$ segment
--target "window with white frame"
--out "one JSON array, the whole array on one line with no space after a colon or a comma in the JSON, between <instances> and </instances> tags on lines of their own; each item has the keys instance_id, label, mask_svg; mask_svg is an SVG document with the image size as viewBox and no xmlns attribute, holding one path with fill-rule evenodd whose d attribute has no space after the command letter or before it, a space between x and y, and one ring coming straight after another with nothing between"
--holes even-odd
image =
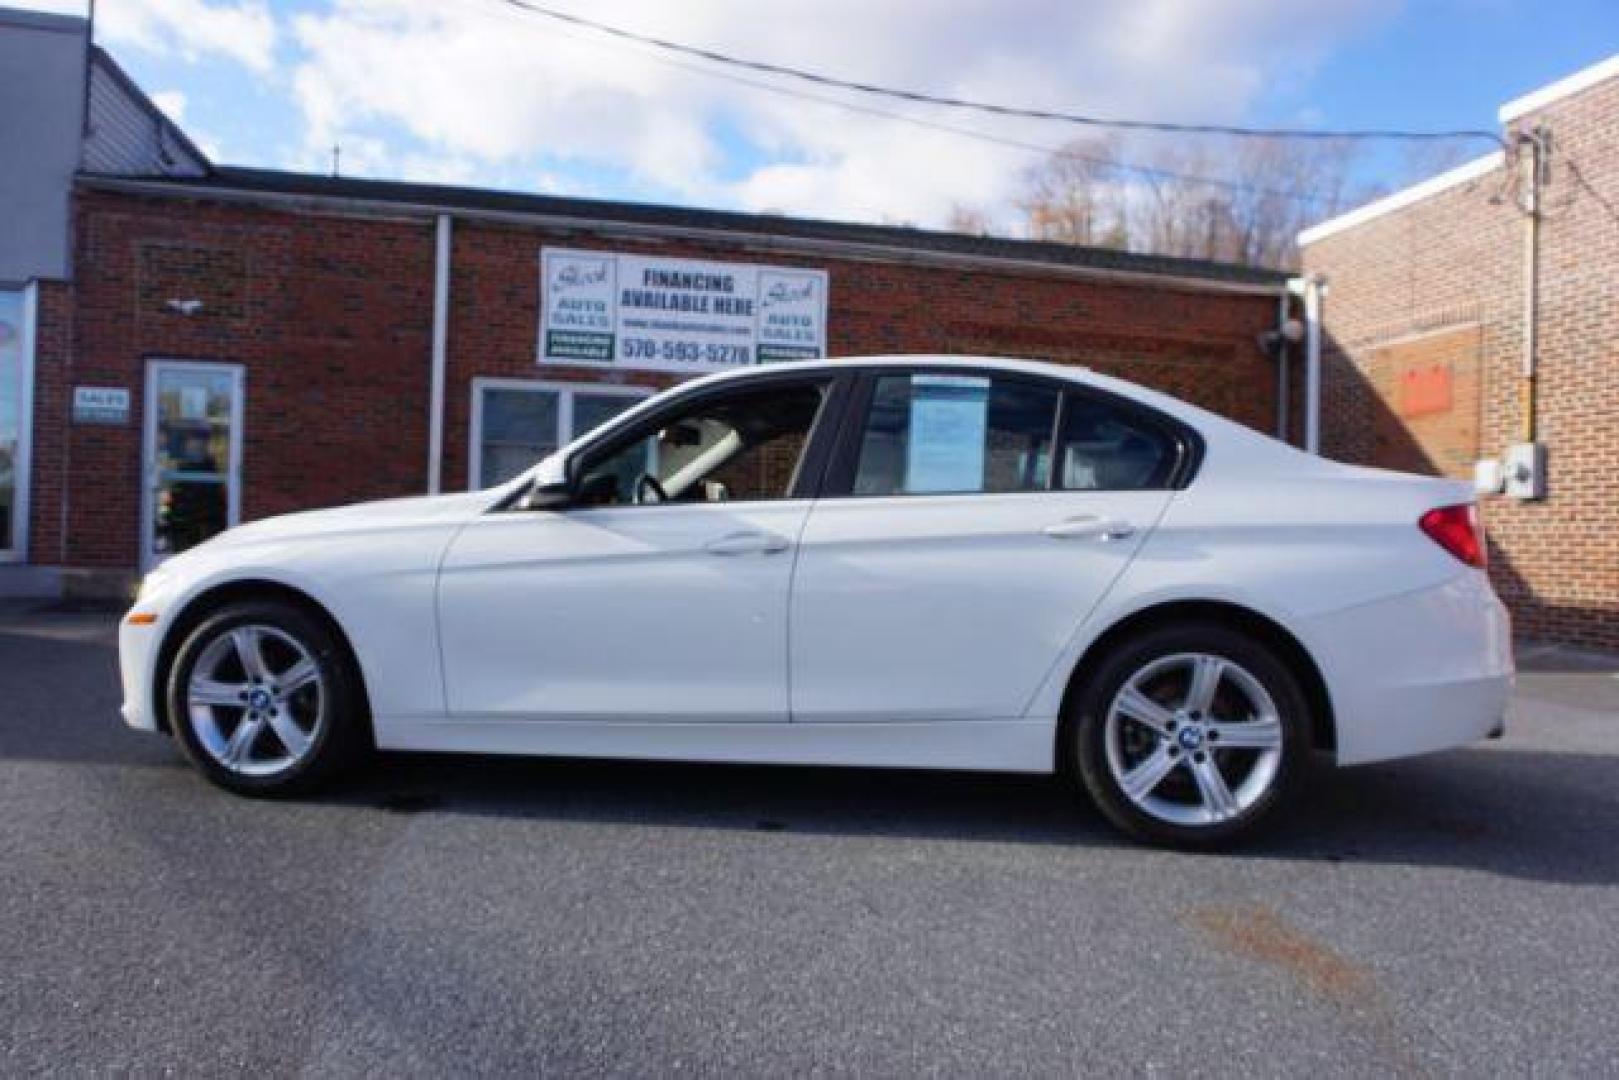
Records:
<instances>
[{"instance_id":1,"label":"window with white frame","mask_svg":"<svg viewBox=\"0 0 1619 1080\"><path fill-rule=\"evenodd\" d=\"M490 487L510 480L564 444L596 428L652 393L645 388L544 382L512 379L479 378L473 381L472 423L469 482L476 488Z\"/></svg>"}]
</instances>

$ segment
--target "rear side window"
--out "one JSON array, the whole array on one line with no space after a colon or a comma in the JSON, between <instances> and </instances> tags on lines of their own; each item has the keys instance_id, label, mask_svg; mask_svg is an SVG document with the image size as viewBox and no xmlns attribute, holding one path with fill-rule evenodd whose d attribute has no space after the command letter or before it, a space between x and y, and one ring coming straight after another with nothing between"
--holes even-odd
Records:
<instances>
[{"instance_id":1,"label":"rear side window","mask_svg":"<svg viewBox=\"0 0 1619 1080\"><path fill-rule=\"evenodd\" d=\"M1010 492L1047 489L1050 485L1052 446L1059 395L1056 389L1016 380L974 376L918 373L878 377L861 436L853 487L855 495L879 495Z\"/></svg>"},{"instance_id":2,"label":"rear side window","mask_svg":"<svg viewBox=\"0 0 1619 1080\"><path fill-rule=\"evenodd\" d=\"M1170 434L1154 423L1108 401L1079 394L1068 395L1059 442L1057 487L1064 490L1094 490L1115 491L1156 489L1168 486L1178 460L1177 444Z\"/></svg>"}]
</instances>

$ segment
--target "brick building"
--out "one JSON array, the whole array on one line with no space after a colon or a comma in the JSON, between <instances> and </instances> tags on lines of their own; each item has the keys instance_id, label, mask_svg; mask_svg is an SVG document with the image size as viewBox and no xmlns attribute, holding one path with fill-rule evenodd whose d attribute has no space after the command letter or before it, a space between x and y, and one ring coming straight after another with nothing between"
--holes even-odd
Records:
<instances>
[{"instance_id":1,"label":"brick building","mask_svg":"<svg viewBox=\"0 0 1619 1080\"><path fill-rule=\"evenodd\" d=\"M1 480L0 591L125 588L137 572L233 523L309 507L493 483L646 393L694 373L776 357L933 351L1035 356L1083 364L1168 390L1266 430L1277 430L1283 369L1267 345L1288 313L1288 275L1278 272L1067 246L808 220L226 168L212 165L69 19L0 13L0 49L16 45L12 74L54 51L83 60L41 93L72 139L51 128L49 153L24 147L14 166L36 183L30 215L60 222L60 252L51 235L18 253L0 236L1 321L16 327L0 379L0 450L15 467ZM690 285L724 287L711 310ZM7 216L31 206L3 194Z\"/></svg>"},{"instance_id":2,"label":"brick building","mask_svg":"<svg viewBox=\"0 0 1619 1080\"><path fill-rule=\"evenodd\" d=\"M1619 56L1501 107L1505 149L1304 232L1300 237L1306 271L1327 278L1322 365L1322 450L1333 457L1402 469L1473 478L1477 462L1499 462L1513 446L1539 444L1545 454L1544 498L1499 495L1483 499L1495 582L1524 636L1619 650Z\"/></svg>"}]
</instances>

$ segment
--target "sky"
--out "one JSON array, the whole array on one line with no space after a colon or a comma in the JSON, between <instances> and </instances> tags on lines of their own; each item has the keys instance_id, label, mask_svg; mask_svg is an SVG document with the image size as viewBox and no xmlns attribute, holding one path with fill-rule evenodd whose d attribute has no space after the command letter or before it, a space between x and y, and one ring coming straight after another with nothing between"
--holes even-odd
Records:
<instances>
[{"instance_id":1,"label":"sky","mask_svg":"<svg viewBox=\"0 0 1619 1080\"><path fill-rule=\"evenodd\" d=\"M342 174L940 227L958 205L978 209L1003 231L1017 231L1016 201L1025 169L1078 132L1062 125L990 118L876 100L723 69L551 22L497 0L99 0L95 37L217 163L330 172L336 144ZM1144 119L1336 128L1493 129L1499 104L1619 52L1619 0L906 0L536 0L561 10L690 44L863 81L979 100ZM1362 158L1363 180L1393 187L1434 164L1381 146ZM85 0L0 0L2 4L82 15ZM1035 149L984 142L927 125L967 128ZM1475 141L1448 155L1463 161L1493 148ZM914 123L844 107L902 113Z\"/></svg>"}]
</instances>

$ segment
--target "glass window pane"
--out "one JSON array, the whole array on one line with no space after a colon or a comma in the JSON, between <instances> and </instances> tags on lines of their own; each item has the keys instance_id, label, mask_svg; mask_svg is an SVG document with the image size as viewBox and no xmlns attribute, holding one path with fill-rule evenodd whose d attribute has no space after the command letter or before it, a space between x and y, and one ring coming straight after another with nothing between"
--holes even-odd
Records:
<instances>
[{"instance_id":1,"label":"glass window pane","mask_svg":"<svg viewBox=\"0 0 1619 1080\"><path fill-rule=\"evenodd\" d=\"M165 556L181 553L229 527L231 451L235 381L229 372L171 368L158 371L156 390L155 458L157 466L156 488L153 493L152 555Z\"/></svg>"},{"instance_id":2,"label":"glass window pane","mask_svg":"<svg viewBox=\"0 0 1619 1080\"><path fill-rule=\"evenodd\" d=\"M511 479L557 449L560 420L560 396L556 391L543 389L491 387L482 389L482 421L478 479L480 487L491 487Z\"/></svg>"},{"instance_id":3,"label":"glass window pane","mask_svg":"<svg viewBox=\"0 0 1619 1080\"><path fill-rule=\"evenodd\" d=\"M632 504L643 500L649 489L642 477L650 477L669 502L754 501L787 498L829 382L816 383L766 387L702 399L682 415L660 418L657 429L588 465L581 486L582 500L595 505Z\"/></svg>"},{"instance_id":4,"label":"glass window pane","mask_svg":"<svg viewBox=\"0 0 1619 1080\"><path fill-rule=\"evenodd\" d=\"M573 396L573 430L569 438L577 438L592 431L639 402L641 397L623 394L578 393Z\"/></svg>"},{"instance_id":5,"label":"glass window pane","mask_svg":"<svg viewBox=\"0 0 1619 1080\"><path fill-rule=\"evenodd\" d=\"M1067 490L1139 490L1165 486L1176 461L1174 442L1160 428L1104 401L1077 394L1069 396L1060 443L1060 486Z\"/></svg>"},{"instance_id":6,"label":"glass window pane","mask_svg":"<svg viewBox=\"0 0 1619 1080\"><path fill-rule=\"evenodd\" d=\"M505 483L530 468L555 448L529 444L508 443L485 445L480 460L480 487L490 487Z\"/></svg>"},{"instance_id":7,"label":"glass window pane","mask_svg":"<svg viewBox=\"0 0 1619 1080\"><path fill-rule=\"evenodd\" d=\"M154 509L154 555L171 555L183 552L222 532L229 526L228 487L225 478L209 479L170 479L163 483L157 493Z\"/></svg>"},{"instance_id":8,"label":"glass window pane","mask_svg":"<svg viewBox=\"0 0 1619 1080\"><path fill-rule=\"evenodd\" d=\"M509 388L484 389L483 412L483 439L492 442L555 443L559 411L559 395L552 391Z\"/></svg>"},{"instance_id":9,"label":"glass window pane","mask_svg":"<svg viewBox=\"0 0 1619 1080\"><path fill-rule=\"evenodd\" d=\"M972 376L921 374L886 376L878 378L864 433L854 486L856 495L1036 491L1047 486L1050 464L1050 444L1058 396L1055 390L1021 382Z\"/></svg>"},{"instance_id":10,"label":"glass window pane","mask_svg":"<svg viewBox=\"0 0 1619 1080\"><path fill-rule=\"evenodd\" d=\"M234 383L230 375L222 372L163 371L158 378L158 465L161 470L215 476L223 475L229 468L230 429Z\"/></svg>"},{"instance_id":11,"label":"glass window pane","mask_svg":"<svg viewBox=\"0 0 1619 1080\"><path fill-rule=\"evenodd\" d=\"M22 292L0 290L0 551L15 548L17 541L16 515L19 485L27 479L18 475L23 401L23 326L24 296Z\"/></svg>"}]
</instances>

